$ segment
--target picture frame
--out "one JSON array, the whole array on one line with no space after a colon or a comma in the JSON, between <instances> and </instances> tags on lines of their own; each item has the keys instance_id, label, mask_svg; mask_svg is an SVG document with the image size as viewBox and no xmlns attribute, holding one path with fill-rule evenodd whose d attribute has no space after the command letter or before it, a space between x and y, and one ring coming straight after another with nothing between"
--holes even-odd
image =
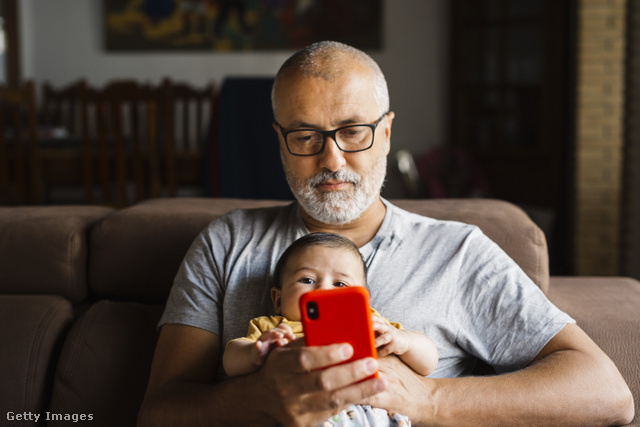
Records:
<instances>
[{"instance_id":1,"label":"picture frame","mask_svg":"<svg viewBox=\"0 0 640 427\"><path fill-rule=\"evenodd\" d=\"M137 51L240 51L295 50L319 40L334 40L343 42L364 50L379 50L382 44L382 0L169 0L103 0L103 13L105 49L112 52Z\"/></svg>"}]
</instances>

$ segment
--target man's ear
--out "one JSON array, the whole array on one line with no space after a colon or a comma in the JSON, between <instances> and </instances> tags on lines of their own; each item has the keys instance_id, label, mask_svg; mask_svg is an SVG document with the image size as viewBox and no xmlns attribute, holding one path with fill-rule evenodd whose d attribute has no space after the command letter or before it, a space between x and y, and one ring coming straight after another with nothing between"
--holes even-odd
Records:
<instances>
[{"instance_id":1,"label":"man's ear","mask_svg":"<svg viewBox=\"0 0 640 427\"><path fill-rule=\"evenodd\" d=\"M282 292L281 289L277 288L278 287L275 287L271 288L271 297L274 307L275 313L277 314L281 314L281 296Z\"/></svg>"},{"instance_id":2,"label":"man's ear","mask_svg":"<svg viewBox=\"0 0 640 427\"><path fill-rule=\"evenodd\" d=\"M390 150L390 143L391 132L392 122L395 116L394 111L389 111L391 112L387 113L385 128L384 127L385 135L385 143L386 145L385 150L387 155L389 154Z\"/></svg>"},{"instance_id":3,"label":"man's ear","mask_svg":"<svg viewBox=\"0 0 640 427\"><path fill-rule=\"evenodd\" d=\"M286 152L287 152L287 148L286 150L284 143L285 144L283 140L281 142L281 132L278 124L275 120L272 124L272 126L274 130L276 133L279 146L281 151L283 150Z\"/></svg>"}]
</instances>

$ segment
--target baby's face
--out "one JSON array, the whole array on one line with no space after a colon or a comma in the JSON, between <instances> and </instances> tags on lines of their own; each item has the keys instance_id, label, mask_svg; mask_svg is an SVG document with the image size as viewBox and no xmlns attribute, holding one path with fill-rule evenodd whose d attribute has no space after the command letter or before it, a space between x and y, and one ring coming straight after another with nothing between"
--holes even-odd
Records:
<instances>
[{"instance_id":1,"label":"baby's face","mask_svg":"<svg viewBox=\"0 0 640 427\"><path fill-rule=\"evenodd\" d=\"M276 312L291 320L300 320L299 300L302 295L313 290L347 286L364 286L366 282L361 260L359 255L347 249L339 248L330 248L322 246L308 246L289 259L282 272L282 290L272 289L272 297Z\"/></svg>"}]
</instances>

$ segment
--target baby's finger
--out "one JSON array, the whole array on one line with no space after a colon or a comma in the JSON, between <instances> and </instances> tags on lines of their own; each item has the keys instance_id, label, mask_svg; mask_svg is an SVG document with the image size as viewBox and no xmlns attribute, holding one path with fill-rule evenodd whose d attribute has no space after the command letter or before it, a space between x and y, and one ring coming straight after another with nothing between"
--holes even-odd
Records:
<instances>
[{"instance_id":1,"label":"baby's finger","mask_svg":"<svg viewBox=\"0 0 640 427\"><path fill-rule=\"evenodd\" d=\"M269 339L272 341L277 341L283 338L283 333L280 331L276 329L273 329L269 331Z\"/></svg>"},{"instance_id":2,"label":"baby's finger","mask_svg":"<svg viewBox=\"0 0 640 427\"><path fill-rule=\"evenodd\" d=\"M384 322L383 320L376 316L373 316L372 321L372 327L375 332L382 333L388 330L389 326L389 325Z\"/></svg>"},{"instance_id":3,"label":"baby's finger","mask_svg":"<svg viewBox=\"0 0 640 427\"><path fill-rule=\"evenodd\" d=\"M289 325L282 325L284 326L283 330L284 329L283 333L284 337L291 341L296 339L296 337L292 329Z\"/></svg>"},{"instance_id":4,"label":"baby's finger","mask_svg":"<svg viewBox=\"0 0 640 427\"><path fill-rule=\"evenodd\" d=\"M377 354L378 358L382 358L390 354L392 354L392 350L387 346L382 346L384 347L378 347L377 350Z\"/></svg>"},{"instance_id":5,"label":"baby's finger","mask_svg":"<svg viewBox=\"0 0 640 427\"><path fill-rule=\"evenodd\" d=\"M290 326L285 324L280 324L274 329L279 333L278 337L283 338L281 337L286 338L290 340L294 339L295 337Z\"/></svg>"},{"instance_id":6,"label":"baby's finger","mask_svg":"<svg viewBox=\"0 0 640 427\"><path fill-rule=\"evenodd\" d=\"M387 344L391 342L392 338L391 334L385 333L378 335L375 340L375 345L377 348Z\"/></svg>"},{"instance_id":7,"label":"baby's finger","mask_svg":"<svg viewBox=\"0 0 640 427\"><path fill-rule=\"evenodd\" d=\"M287 324L282 323L278 325L277 329L281 331L281 332L285 334L289 333L293 333L292 328Z\"/></svg>"}]
</instances>

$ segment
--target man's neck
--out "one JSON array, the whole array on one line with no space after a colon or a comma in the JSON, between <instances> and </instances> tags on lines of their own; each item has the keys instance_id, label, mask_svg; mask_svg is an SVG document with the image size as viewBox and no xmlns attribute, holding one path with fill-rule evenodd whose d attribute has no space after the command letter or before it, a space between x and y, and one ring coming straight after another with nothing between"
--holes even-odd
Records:
<instances>
[{"instance_id":1,"label":"man's neck","mask_svg":"<svg viewBox=\"0 0 640 427\"><path fill-rule=\"evenodd\" d=\"M377 198L370 207L366 209L360 217L350 223L342 225L332 225L321 223L313 218L300 206L302 218L310 233L317 232L329 232L339 234L352 240L358 247L362 247L371 240L372 240L382 224L386 213L386 207L380 198Z\"/></svg>"}]
</instances>

